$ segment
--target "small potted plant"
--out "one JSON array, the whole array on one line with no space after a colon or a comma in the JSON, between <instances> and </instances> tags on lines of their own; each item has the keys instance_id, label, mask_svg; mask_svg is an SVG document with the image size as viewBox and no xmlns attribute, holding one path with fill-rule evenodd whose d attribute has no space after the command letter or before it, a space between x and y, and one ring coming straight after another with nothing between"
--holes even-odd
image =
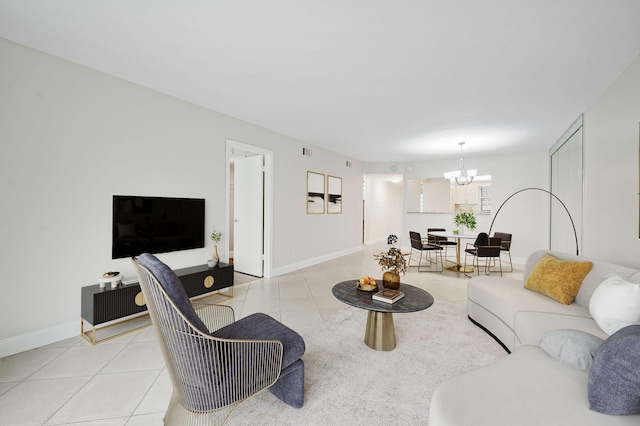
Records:
<instances>
[{"instance_id":1,"label":"small potted plant","mask_svg":"<svg viewBox=\"0 0 640 426\"><path fill-rule=\"evenodd\" d=\"M211 240L214 242L214 249L212 259L211 258L208 262L208 266L210 267L216 267L219 261L219 258L217 250L217 244L221 241L222 237L222 233L219 231L214 227L210 235Z\"/></svg>"},{"instance_id":2,"label":"small potted plant","mask_svg":"<svg viewBox=\"0 0 640 426\"><path fill-rule=\"evenodd\" d=\"M464 212L462 213L457 213L454 217L453 221L455 225L459 227L464 234L464 229L465 227L472 231L476 230L477 223L475 215L471 212Z\"/></svg>"}]
</instances>

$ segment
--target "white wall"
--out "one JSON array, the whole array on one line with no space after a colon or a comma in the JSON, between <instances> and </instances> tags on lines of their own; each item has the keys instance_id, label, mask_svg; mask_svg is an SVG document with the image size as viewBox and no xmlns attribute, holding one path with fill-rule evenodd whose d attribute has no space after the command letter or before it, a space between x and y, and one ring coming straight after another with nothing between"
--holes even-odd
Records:
<instances>
[{"instance_id":1,"label":"white wall","mask_svg":"<svg viewBox=\"0 0 640 426\"><path fill-rule=\"evenodd\" d=\"M362 164L351 159L352 168L345 167L346 157L314 147L312 157L302 156L302 142L277 133L164 95L13 43L0 39L0 180L1 289L0 357L79 334L80 287L95 283L102 272L115 269L132 276L133 270L128 259L111 260L111 201L114 194L197 197L206 199L206 228L225 229L225 154L226 138L274 151L274 233L272 270L280 272L361 249L362 197ZM343 177L343 215L306 215L306 170ZM159 255L173 268L205 263L212 250L212 242L208 239L206 248Z\"/></svg>"},{"instance_id":2,"label":"white wall","mask_svg":"<svg viewBox=\"0 0 640 426\"><path fill-rule=\"evenodd\" d=\"M638 203L638 170L640 111L640 55L631 64L584 114L584 169L585 173L583 227L583 255L613 262L623 265L640 269L640 247L638 223L639 218Z\"/></svg>"},{"instance_id":3,"label":"white wall","mask_svg":"<svg viewBox=\"0 0 640 426\"><path fill-rule=\"evenodd\" d=\"M346 158L313 146L311 157L302 155L302 146L310 147L309 143L291 148L295 141L290 141L273 147L262 145L276 151L274 185L275 190L274 203L274 276L325 260L362 248L362 164L354 161L352 167L346 167ZM342 189L343 193L342 214L306 214L306 184L307 170L342 178Z\"/></svg>"},{"instance_id":4,"label":"white wall","mask_svg":"<svg viewBox=\"0 0 640 426\"><path fill-rule=\"evenodd\" d=\"M403 180L402 175L369 174L364 177L366 185L365 193L366 195L364 217L364 243L368 245L382 242L386 243L387 237L391 234L398 235L400 245L404 236L402 232L403 214Z\"/></svg>"},{"instance_id":5,"label":"white wall","mask_svg":"<svg viewBox=\"0 0 640 426\"><path fill-rule=\"evenodd\" d=\"M549 155L547 150L490 157L465 157L466 166L478 169L478 174L491 174L492 210L491 215L477 215L478 227L476 232L488 232L496 211L509 196L518 190L529 187L549 188ZM508 232L513 234L512 256L516 262L523 262L532 251L549 248L549 209L548 196L538 191L527 191L517 195L506 203L497 218L491 232ZM424 235L428 227L442 227L450 230L454 228L453 221L453 214L415 213L406 213L409 200L405 200L403 218L402 243L404 249L409 249L408 231L417 231ZM458 163L454 160L439 160L415 163L396 164L399 170L404 171L404 179L415 178L433 178L440 177ZM364 165L364 173L384 173L391 169L392 163L369 163Z\"/></svg>"}]
</instances>

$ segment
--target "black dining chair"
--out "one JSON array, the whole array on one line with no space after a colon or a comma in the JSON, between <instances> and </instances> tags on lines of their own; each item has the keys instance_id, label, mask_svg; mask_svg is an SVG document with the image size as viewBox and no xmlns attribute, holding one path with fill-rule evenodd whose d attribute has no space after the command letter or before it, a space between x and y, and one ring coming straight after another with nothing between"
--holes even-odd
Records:
<instances>
[{"instance_id":1,"label":"black dining chair","mask_svg":"<svg viewBox=\"0 0 640 426\"><path fill-rule=\"evenodd\" d=\"M428 243L434 243L444 248L444 253L445 251L444 258L446 262L448 255L448 247L453 247L457 246L457 242L451 241L446 237L442 236L432 235L431 232L446 232L446 228L428 228L427 233Z\"/></svg>"},{"instance_id":2,"label":"black dining chair","mask_svg":"<svg viewBox=\"0 0 640 426\"><path fill-rule=\"evenodd\" d=\"M423 239L419 232L410 231L411 252L409 259L409 266L411 266L412 258L414 252L419 252L419 259L417 265L419 272L442 272L444 267L442 256L442 246L435 243L429 243L427 239ZM427 263L425 266L422 262L423 254ZM431 253L435 253L435 262L431 257ZM438 262L441 266L440 270L436 269ZM440 257L440 263L438 260L438 253ZM434 269L430 269L430 268L435 265Z\"/></svg>"},{"instance_id":3,"label":"black dining chair","mask_svg":"<svg viewBox=\"0 0 640 426\"><path fill-rule=\"evenodd\" d=\"M479 276L480 263L480 259L484 260L485 275L489 275L491 266L498 264L499 266L500 275L502 276L501 247L501 242L500 238L490 237L485 233L479 233L474 243L467 243L467 247L465 250L465 272L467 269L467 259L470 254L472 257L472 265L476 270ZM465 273L465 275L470 276Z\"/></svg>"},{"instance_id":4,"label":"black dining chair","mask_svg":"<svg viewBox=\"0 0 640 426\"><path fill-rule=\"evenodd\" d=\"M501 254L508 253L508 259L510 267L510 271L508 272L513 272L513 268L511 254L510 250L512 243L512 233L495 232L493 237L500 238L501 242Z\"/></svg>"}]
</instances>

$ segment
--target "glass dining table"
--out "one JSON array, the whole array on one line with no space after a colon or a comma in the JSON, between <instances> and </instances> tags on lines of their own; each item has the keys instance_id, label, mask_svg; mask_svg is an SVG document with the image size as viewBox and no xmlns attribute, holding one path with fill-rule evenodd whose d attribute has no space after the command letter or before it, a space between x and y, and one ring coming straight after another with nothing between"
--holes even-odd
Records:
<instances>
[{"instance_id":1,"label":"glass dining table","mask_svg":"<svg viewBox=\"0 0 640 426\"><path fill-rule=\"evenodd\" d=\"M427 234L432 235L440 237L444 237L452 239L455 239L457 243L456 248L456 263L452 265L448 265L443 268L458 272L466 273L473 272L473 267L466 267L461 264L461 247L463 239L470 239L475 241L477 237L478 233L454 233L450 231L432 231Z\"/></svg>"}]
</instances>

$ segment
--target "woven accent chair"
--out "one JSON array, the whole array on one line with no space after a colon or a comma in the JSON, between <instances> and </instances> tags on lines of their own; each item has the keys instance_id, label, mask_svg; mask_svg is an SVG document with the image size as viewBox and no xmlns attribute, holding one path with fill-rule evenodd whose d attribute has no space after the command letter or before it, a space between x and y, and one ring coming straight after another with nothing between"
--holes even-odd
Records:
<instances>
[{"instance_id":1,"label":"woven accent chair","mask_svg":"<svg viewBox=\"0 0 640 426\"><path fill-rule=\"evenodd\" d=\"M508 272L513 272L513 268L511 255L510 250L512 242L512 233L495 232L494 237L501 239L501 253L503 254L507 252L510 266L510 271Z\"/></svg>"},{"instance_id":2,"label":"woven accent chair","mask_svg":"<svg viewBox=\"0 0 640 426\"><path fill-rule=\"evenodd\" d=\"M164 419L165 424L190 425L223 424L236 408L250 397L266 389L286 403L297 408L303 406L304 394L304 364L301 358L305 350L304 340L297 333L265 314L254 314L236 321L232 307L220 305L191 303L178 277L169 267L150 254L143 254L132 259L135 266L143 293L173 387L173 394Z\"/></svg>"},{"instance_id":3,"label":"woven accent chair","mask_svg":"<svg viewBox=\"0 0 640 426\"><path fill-rule=\"evenodd\" d=\"M491 265L499 264L500 275L502 276L502 264L500 255L501 253L501 239L493 237L488 238L486 233L480 233L473 244L467 242L467 247L465 250L465 262L464 266L465 272L467 267L467 256L472 255L472 264L476 269L478 276L480 272L480 259L484 259L484 264L485 274L489 275Z\"/></svg>"},{"instance_id":4,"label":"woven accent chair","mask_svg":"<svg viewBox=\"0 0 640 426\"><path fill-rule=\"evenodd\" d=\"M448 238L446 237L431 235L430 232L444 232L447 230L444 228L428 228L427 231L428 243L434 243L444 248L445 253L444 255L444 259L447 260L448 254L448 247L452 246L457 246L457 242L448 240Z\"/></svg>"},{"instance_id":5,"label":"woven accent chair","mask_svg":"<svg viewBox=\"0 0 640 426\"><path fill-rule=\"evenodd\" d=\"M414 252L419 252L419 259L417 264L418 272L442 272L444 268L442 257L442 247L436 243L429 243L427 239L422 239L419 232L410 231L411 251L408 264L410 268ZM435 268L434 269L430 269L433 265L437 266L438 262L442 266L439 270ZM431 256L431 252L435 253L435 260L432 260ZM423 264L422 260L423 258L423 254L427 263ZM438 253L440 256L440 263L438 260Z\"/></svg>"}]
</instances>

